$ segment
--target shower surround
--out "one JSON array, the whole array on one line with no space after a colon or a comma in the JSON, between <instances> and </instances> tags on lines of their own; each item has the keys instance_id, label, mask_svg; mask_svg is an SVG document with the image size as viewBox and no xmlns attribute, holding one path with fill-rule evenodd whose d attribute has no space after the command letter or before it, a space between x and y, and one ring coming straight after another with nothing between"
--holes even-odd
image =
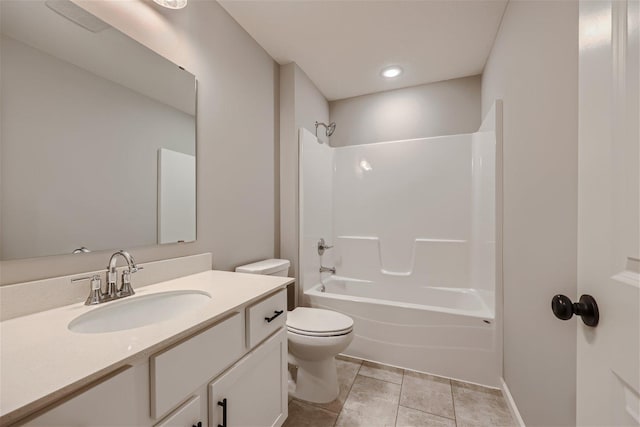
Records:
<instances>
[{"instance_id":1,"label":"shower surround","mask_svg":"<svg viewBox=\"0 0 640 427\"><path fill-rule=\"evenodd\" d=\"M496 153L500 153L499 131L502 105L498 102L476 133L333 148L319 142L306 130L300 130L300 268L304 303L345 313L354 319L356 336L345 354L410 369L493 386L499 386L501 358L501 306L496 310L496 295L501 295L500 279L496 275L500 247L496 247L496 194L501 194L496 185ZM317 241L323 238L335 247L318 255ZM319 273L319 265L336 267L337 274Z\"/></svg>"}]
</instances>

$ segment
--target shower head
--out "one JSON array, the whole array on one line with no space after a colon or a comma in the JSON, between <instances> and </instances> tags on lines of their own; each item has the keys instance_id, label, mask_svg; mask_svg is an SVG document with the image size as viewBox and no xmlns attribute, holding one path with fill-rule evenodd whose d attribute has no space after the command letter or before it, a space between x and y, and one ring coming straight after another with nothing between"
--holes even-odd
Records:
<instances>
[{"instance_id":1,"label":"shower head","mask_svg":"<svg viewBox=\"0 0 640 427\"><path fill-rule=\"evenodd\" d=\"M336 123L334 122L332 122L327 126L326 131L326 136L331 136L334 132L336 128Z\"/></svg>"},{"instance_id":2,"label":"shower head","mask_svg":"<svg viewBox=\"0 0 640 427\"><path fill-rule=\"evenodd\" d=\"M335 132L336 124L335 122L332 122L328 125L324 123L315 121L316 138L318 135L318 127L322 125L325 129L325 134L328 138L329 137Z\"/></svg>"}]
</instances>

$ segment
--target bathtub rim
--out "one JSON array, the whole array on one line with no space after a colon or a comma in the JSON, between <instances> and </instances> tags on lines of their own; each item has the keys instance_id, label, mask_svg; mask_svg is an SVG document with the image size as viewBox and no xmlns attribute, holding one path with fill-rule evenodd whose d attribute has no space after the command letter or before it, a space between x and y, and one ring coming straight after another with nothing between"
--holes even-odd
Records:
<instances>
[{"instance_id":1,"label":"bathtub rim","mask_svg":"<svg viewBox=\"0 0 640 427\"><path fill-rule=\"evenodd\" d=\"M459 309L453 309L444 307L395 301L365 297L340 294L329 292L323 292L319 289L324 285L321 283L317 283L309 289L304 290L304 294L308 297L334 299L368 304L383 305L393 307L430 311L448 314L477 318L494 324L496 317L495 312L491 311L490 307L485 300L481 292L473 288L430 287L430 288L455 292L462 293L472 294L480 300L483 307L481 311L475 312ZM342 277L331 277L336 280L343 280L363 283L364 282L372 282L359 279L353 279Z\"/></svg>"}]
</instances>

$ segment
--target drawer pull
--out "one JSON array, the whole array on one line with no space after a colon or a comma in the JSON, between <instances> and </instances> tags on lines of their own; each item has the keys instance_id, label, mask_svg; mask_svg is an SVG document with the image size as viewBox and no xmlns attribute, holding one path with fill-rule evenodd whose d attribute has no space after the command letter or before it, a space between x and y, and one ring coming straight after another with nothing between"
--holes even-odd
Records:
<instances>
[{"instance_id":1,"label":"drawer pull","mask_svg":"<svg viewBox=\"0 0 640 427\"><path fill-rule=\"evenodd\" d=\"M282 310L278 310L280 311L274 311L275 314L271 317L265 317L265 321L268 323L269 323L275 319L279 316L285 312Z\"/></svg>"},{"instance_id":2,"label":"drawer pull","mask_svg":"<svg viewBox=\"0 0 640 427\"><path fill-rule=\"evenodd\" d=\"M197 425L195 424L192 425L192 427L202 427L202 422L198 422Z\"/></svg>"},{"instance_id":3,"label":"drawer pull","mask_svg":"<svg viewBox=\"0 0 640 427\"><path fill-rule=\"evenodd\" d=\"M222 401L218 401L218 405L222 407L223 409L223 416L222 414L223 419L222 424L218 424L218 427L227 427L227 400L225 397Z\"/></svg>"}]
</instances>

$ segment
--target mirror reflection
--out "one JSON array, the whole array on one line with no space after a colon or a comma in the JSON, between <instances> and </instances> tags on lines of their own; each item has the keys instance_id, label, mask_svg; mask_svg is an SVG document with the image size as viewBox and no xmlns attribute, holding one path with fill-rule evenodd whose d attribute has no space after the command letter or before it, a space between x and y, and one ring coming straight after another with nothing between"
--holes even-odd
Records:
<instances>
[{"instance_id":1,"label":"mirror reflection","mask_svg":"<svg viewBox=\"0 0 640 427\"><path fill-rule=\"evenodd\" d=\"M1 104L0 259L13 259L151 245L196 240L195 154L196 82L193 75L140 44L67 0L28 1L1 0L1 53L0 64Z\"/></svg>"}]
</instances>

